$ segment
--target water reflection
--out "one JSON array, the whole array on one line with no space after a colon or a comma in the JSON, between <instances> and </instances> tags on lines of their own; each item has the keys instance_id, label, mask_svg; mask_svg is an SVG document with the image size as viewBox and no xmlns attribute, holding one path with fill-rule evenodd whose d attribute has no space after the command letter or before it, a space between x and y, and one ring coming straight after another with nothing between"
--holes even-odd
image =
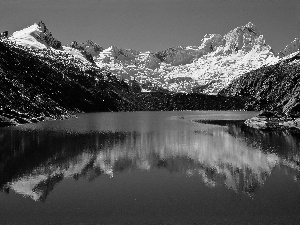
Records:
<instances>
[{"instance_id":1,"label":"water reflection","mask_svg":"<svg viewBox=\"0 0 300 225\"><path fill-rule=\"evenodd\" d=\"M55 185L66 178L72 178L78 180L82 178L92 181L101 175L105 175L113 178L116 173L123 173L138 170L150 171L154 169L166 170L172 173L182 173L188 176L198 176L209 187L223 186L232 190L253 195L258 188L262 186L271 174L274 167L278 167L293 175L296 182L299 178L300 148L300 141L296 134L287 131L273 132L265 132L246 127L239 121L209 121L214 125L208 126L199 125L199 129L195 130L183 129L178 129L143 132L128 131L124 132L113 132L65 133L54 131L43 131L12 129L4 129L0 130L0 183L2 190L7 193L11 190L38 201L45 201L50 192L54 189Z\"/></svg>"}]
</instances>

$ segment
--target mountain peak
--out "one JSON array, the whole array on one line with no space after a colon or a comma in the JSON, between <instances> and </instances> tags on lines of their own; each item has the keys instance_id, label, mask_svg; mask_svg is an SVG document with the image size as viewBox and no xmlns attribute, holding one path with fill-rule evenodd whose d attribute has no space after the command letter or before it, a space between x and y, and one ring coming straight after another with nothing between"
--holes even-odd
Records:
<instances>
[{"instance_id":1,"label":"mountain peak","mask_svg":"<svg viewBox=\"0 0 300 225\"><path fill-rule=\"evenodd\" d=\"M41 29L43 33L46 33L48 31L49 32L44 22L43 21L39 21L37 24Z\"/></svg>"},{"instance_id":2,"label":"mountain peak","mask_svg":"<svg viewBox=\"0 0 300 225\"><path fill-rule=\"evenodd\" d=\"M251 33L252 33L256 35L260 35L260 33L257 29L255 25L251 22L249 22L244 26L242 26L244 33L245 31Z\"/></svg>"},{"instance_id":3,"label":"mountain peak","mask_svg":"<svg viewBox=\"0 0 300 225\"><path fill-rule=\"evenodd\" d=\"M16 42L17 44L25 46L32 48L42 49L51 47L55 49L61 49L61 42L54 38L51 33L47 28L44 22L40 20L40 22L34 24L30 26L19 31L14 32L10 38L12 40Z\"/></svg>"},{"instance_id":4,"label":"mountain peak","mask_svg":"<svg viewBox=\"0 0 300 225\"><path fill-rule=\"evenodd\" d=\"M251 22L249 22L244 26L250 28L254 28L256 26Z\"/></svg>"},{"instance_id":5,"label":"mountain peak","mask_svg":"<svg viewBox=\"0 0 300 225\"><path fill-rule=\"evenodd\" d=\"M253 23L250 22L246 24L246 25L238 27L225 34L223 40L224 38L225 45L223 50L224 53L229 54L240 51L246 52L255 51L270 51L271 47L265 44L265 41L261 32L257 29Z\"/></svg>"}]
</instances>

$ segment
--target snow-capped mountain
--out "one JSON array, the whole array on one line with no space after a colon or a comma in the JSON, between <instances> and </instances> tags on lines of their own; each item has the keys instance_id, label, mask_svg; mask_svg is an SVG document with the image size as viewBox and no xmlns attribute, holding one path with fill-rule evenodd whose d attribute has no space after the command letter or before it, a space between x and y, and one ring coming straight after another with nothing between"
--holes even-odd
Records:
<instances>
[{"instance_id":1,"label":"snow-capped mountain","mask_svg":"<svg viewBox=\"0 0 300 225\"><path fill-rule=\"evenodd\" d=\"M30 26L19 31L14 32L10 38L9 36L9 39L21 45L26 46L30 48L37 49L43 49L51 47L55 49L62 49L61 42L54 38L51 33L47 28L45 24L41 21L38 23L36 23Z\"/></svg>"},{"instance_id":2,"label":"snow-capped mountain","mask_svg":"<svg viewBox=\"0 0 300 225\"><path fill-rule=\"evenodd\" d=\"M103 50L98 56L94 56L95 63L100 67L107 67L111 70L113 74L122 79L129 80L137 80L145 89L151 89L155 87L160 87L175 92L199 92L215 94L224 87L228 85L232 80L247 72L258 68L266 64L271 64L276 63L279 59L274 54L270 46L266 44L262 34L256 28L251 22L243 26L236 28L223 36L219 34L209 34L205 35L201 42L200 46L176 47L155 53L147 52L140 52L132 50L119 48L113 46Z\"/></svg>"},{"instance_id":3,"label":"snow-capped mountain","mask_svg":"<svg viewBox=\"0 0 300 225\"><path fill-rule=\"evenodd\" d=\"M138 82L144 90L153 90L162 89L174 92L198 92L212 94L216 94L220 90L225 87L234 79L249 71L257 69L264 65L277 63L280 58L275 56L270 46L266 44L263 36L251 22L245 25L234 29L223 36L219 34L206 34L201 41L199 46L176 47L154 53L148 52L142 52L130 49L119 48L114 46L105 49L91 41L79 44L74 40L70 46L62 46L58 40L54 39L44 23L40 22L22 30L14 33L9 39L21 45L33 48L43 49L50 48L67 53L82 61L84 64L93 63L99 67L108 69L117 77L128 82L133 79Z\"/></svg>"},{"instance_id":4,"label":"snow-capped mountain","mask_svg":"<svg viewBox=\"0 0 300 225\"><path fill-rule=\"evenodd\" d=\"M90 58L85 53L84 49L80 49L68 46L62 46L61 42L54 38L51 33L46 26L41 20L40 22L32 25L19 31L14 32L8 39L18 45L26 47L32 50L46 50L46 49L50 50L59 57L63 55L67 58L72 56L78 60L80 60L80 64L90 64L91 62ZM64 53L68 53L67 57Z\"/></svg>"}]
</instances>

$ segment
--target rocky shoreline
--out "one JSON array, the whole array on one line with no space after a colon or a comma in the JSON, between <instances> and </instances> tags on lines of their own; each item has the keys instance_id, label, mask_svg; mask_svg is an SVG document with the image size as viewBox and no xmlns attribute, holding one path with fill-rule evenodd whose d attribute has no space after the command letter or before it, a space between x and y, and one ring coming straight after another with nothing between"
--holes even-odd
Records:
<instances>
[{"instance_id":1,"label":"rocky shoreline","mask_svg":"<svg viewBox=\"0 0 300 225\"><path fill-rule=\"evenodd\" d=\"M53 120L60 120L77 117L75 115L76 112L66 112L58 114L40 115L39 116L33 115L26 113L22 113L15 110L6 110L0 109L0 127L13 126L29 123L36 123L44 121Z\"/></svg>"},{"instance_id":2,"label":"rocky shoreline","mask_svg":"<svg viewBox=\"0 0 300 225\"><path fill-rule=\"evenodd\" d=\"M286 129L298 129L300 132L300 118L291 116L282 115L278 113L274 112L265 111L263 112L262 112L257 116L247 120L245 122L246 125L253 128L263 130L267 130Z\"/></svg>"}]
</instances>

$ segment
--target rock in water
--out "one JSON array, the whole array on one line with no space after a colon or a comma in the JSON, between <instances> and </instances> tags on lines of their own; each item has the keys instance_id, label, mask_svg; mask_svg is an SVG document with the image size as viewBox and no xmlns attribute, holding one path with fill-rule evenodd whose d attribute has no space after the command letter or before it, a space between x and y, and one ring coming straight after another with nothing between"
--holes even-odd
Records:
<instances>
[{"instance_id":1,"label":"rock in water","mask_svg":"<svg viewBox=\"0 0 300 225\"><path fill-rule=\"evenodd\" d=\"M288 129L292 128L299 129L300 131L300 118L297 118L297 119L285 116L282 114L281 116L277 114L279 113L267 111L263 111L257 116L247 120L245 122L246 125L253 128L265 130Z\"/></svg>"}]
</instances>

